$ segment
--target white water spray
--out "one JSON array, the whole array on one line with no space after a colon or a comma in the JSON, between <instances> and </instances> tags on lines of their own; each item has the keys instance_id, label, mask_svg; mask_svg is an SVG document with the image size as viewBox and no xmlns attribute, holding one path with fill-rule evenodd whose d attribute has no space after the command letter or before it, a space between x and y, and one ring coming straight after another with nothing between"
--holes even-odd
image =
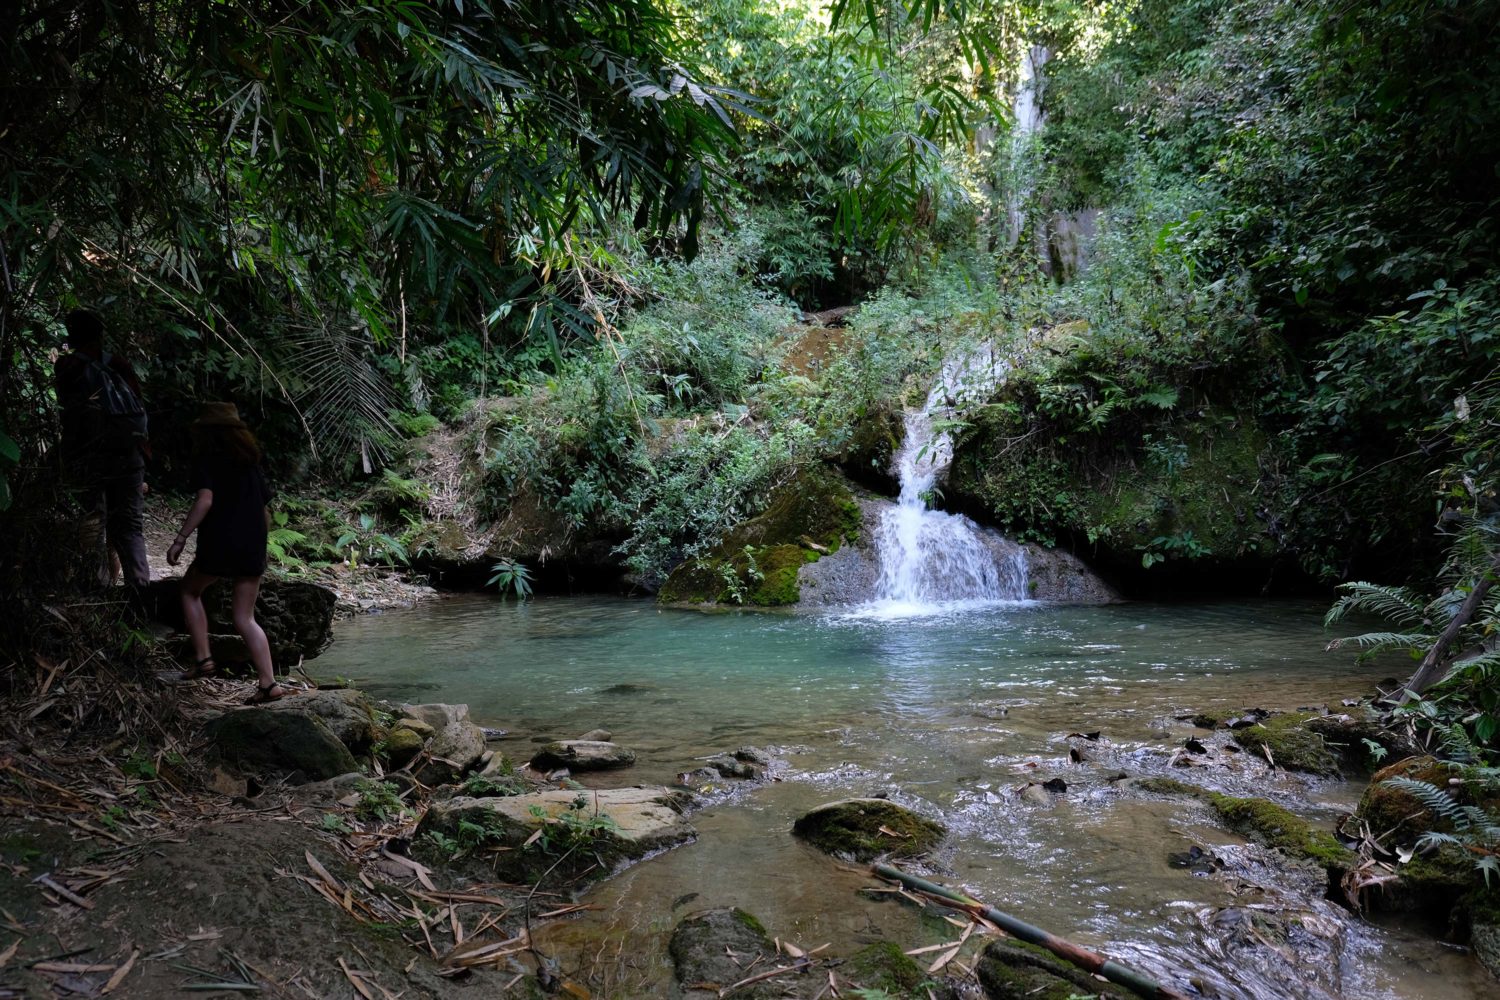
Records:
<instances>
[{"instance_id":1,"label":"white water spray","mask_svg":"<svg viewBox=\"0 0 1500 1000\"><path fill-rule=\"evenodd\" d=\"M927 508L933 491L953 460L952 423L974 405L985 401L1003 378L1010 365L987 344L948 359L923 408L905 414L905 440L894 461L900 487L898 503L882 515L875 542L881 567L876 602L888 608L913 612L951 603L1020 600L1026 597L1027 573L1024 550L980 528L967 517Z\"/></svg>"}]
</instances>

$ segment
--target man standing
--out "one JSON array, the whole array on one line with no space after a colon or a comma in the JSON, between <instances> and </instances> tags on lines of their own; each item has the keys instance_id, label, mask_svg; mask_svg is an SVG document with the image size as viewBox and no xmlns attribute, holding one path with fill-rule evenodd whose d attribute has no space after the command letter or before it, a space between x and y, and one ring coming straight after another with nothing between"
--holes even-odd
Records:
<instances>
[{"instance_id":1,"label":"man standing","mask_svg":"<svg viewBox=\"0 0 1500 1000\"><path fill-rule=\"evenodd\" d=\"M56 368L56 389L62 408L62 458L65 472L92 524L89 550L100 554L96 580L103 586L112 582L113 572L105 555L105 543L117 554L127 587L145 587L150 579L143 534L144 465L148 450L146 414L140 400L139 381L127 362L104 351L104 324L98 315L88 310L72 310L64 319L70 353L60 358Z\"/></svg>"}]
</instances>

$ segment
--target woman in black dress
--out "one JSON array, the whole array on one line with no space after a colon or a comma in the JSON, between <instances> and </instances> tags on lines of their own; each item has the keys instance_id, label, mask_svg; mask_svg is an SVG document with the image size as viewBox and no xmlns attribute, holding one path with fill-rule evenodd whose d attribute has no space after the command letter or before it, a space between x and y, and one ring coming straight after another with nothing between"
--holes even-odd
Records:
<instances>
[{"instance_id":1,"label":"woman in black dress","mask_svg":"<svg viewBox=\"0 0 1500 1000\"><path fill-rule=\"evenodd\" d=\"M219 578L232 580L232 615L235 628L243 638L258 676L258 692L247 702L253 704L277 700L286 693L276 681L267 638L253 614L267 559L268 503L272 496L260 466L262 455L258 444L232 403L207 403L193 427L196 499L166 556L170 566L178 563L187 539L196 529L199 533L195 558L184 575L180 591L183 611L197 661L189 677L211 676L216 668L210 651L202 593Z\"/></svg>"}]
</instances>

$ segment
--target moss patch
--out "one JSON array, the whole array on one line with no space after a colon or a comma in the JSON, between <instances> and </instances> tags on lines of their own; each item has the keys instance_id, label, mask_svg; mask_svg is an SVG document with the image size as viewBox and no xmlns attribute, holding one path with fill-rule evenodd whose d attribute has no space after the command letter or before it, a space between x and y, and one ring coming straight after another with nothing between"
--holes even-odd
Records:
<instances>
[{"instance_id":1,"label":"moss patch","mask_svg":"<svg viewBox=\"0 0 1500 1000\"><path fill-rule=\"evenodd\" d=\"M1261 476L1260 459L1269 447L1266 437L1232 405L1182 406L1172 413L1079 431L1047 426L1050 433L1034 434L1041 405L1034 382L1020 377L1010 381L995 404L983 409L958 442L946 493L962 507L984 514L1014 538L1052 544L1070 538L1090 540L1109 563L1139 567L1148 553L1154 562L1266 560L1275 549L1256 513L1260 505L1253 492Z\"/></svg>"},{"instance_id":2,"label":"moss patch","mask_svg":"<svg viewBox=\"0 0 1500 1000\"><path fill-rule=\"evenodd\" d=\"M1232 829L1266 846L1280 851L1292 857L1314 861L1325 866L1353 864L1354 854L1343 846L1328 832L1314 829L1304 820L1280 806L1263 799L1232 797L1210 792L1207 799L1220 818Z\"/></svg>"},{"instance_id":3,"label":"moss patch","mask_svg":"<svg viewBox=\"0 0 1500 1000\"><path fill-rule=\"evenodd\" d=\"M1265 756L1265 750L1269 749L1271 758L1279 766L1287 769L1328 776L1335 776L1341 773L1342 757L1330 747L1323 734L1312 729L1307 724L1319 716L1300 713L1287 713L1269 717L1260 723L1236 731L1233 738L1243 749Z\"/></svg>"},{"instance_id":4,"label":"moss patch","mask_svg":"<svg viewBox=\"0 0 1500 1000\"><path fill-rule=\"evenodd\" d=\"M946 829L936 822L888 801L880 799L850 799L819 806L795 822L792 832L826 853L859 861L867 861L879 856L910 857L924 854L936 846L946 834Z\"/></svg>"},{"instance_id":5,"label":"moss patch","mask_svg":"<svg viewBox=\"0 0 1500 1000\"><path fill-rule=\"evenodd\" d=\"M978 976L990 1000L1071 1000L1076 997L1096 997L1102 1000L1118 1000L1126 995L1112 987L1101 989L1104 985L1079 969L1063 962L1044 949L1016 940L992 942L984 951L977 969Z\"/></svg>"},{"instance_id":6,"label":"moss patch","mask_svg":"<svg viewBox=\"0 0 1500 1000\"><path fill-rule=\"evenodd\" d=\"M1205 790L1199 787L1170 778L1144 778L1132 783L1135 788L1153 794L1201 798L1208 794Z\"/></svg>"},{"instance_id":7,"label":"moss patch","mask_svg":"<svg viewBox=\"0 0 1500 1000\"><path fill-rule=\"evenodd\" d=\"M927 978L923 969L894 942L881 941L866 946L852 956L840 971L842 976L864 989L881 990L894 996L914 996Z\"/></svg>"},{"instance_id":8,"label":"moss patch","mask_svg":"<svg viewBox=\"0 0 1500 1000\"><path fill-rule=\"evenodd\" d=\"M657 596L662 603L722 603L773 607L796 604L801 597L798 572L805 563L816 561L823 553L805 544L808 540L830 553L859 538L862 522L860 509L844 482L824 468L803 472L775 492L765 512L735 527L710 553L676 567Z\"/></svg>"}]
</instances>

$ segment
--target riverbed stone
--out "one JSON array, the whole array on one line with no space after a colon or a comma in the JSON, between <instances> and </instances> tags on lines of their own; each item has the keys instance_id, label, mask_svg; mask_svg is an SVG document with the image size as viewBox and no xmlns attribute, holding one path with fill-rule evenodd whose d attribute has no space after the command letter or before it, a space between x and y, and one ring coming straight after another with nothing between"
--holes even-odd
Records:
<instances>
[{"instance_id":1,"label":"riverbed stone","mask_svg":"<svg viewBox=\"0 0 1500 1000\"><path fill-rule=\"evenodd\" d=\"M264 706L267 711L299 712L316 716L324 721L337 737L355 755L367 754L386 734L369 699L359 691L353 689L319 690L290 695Z\"/></svg>"},{"instance_id":2,"label":"riverbed stone","mask_svg":"<svg viewBox=\"0 0 1500 1000\"><path fill-rule=\"evenodd\" d=\"M1101 1000L1123 1000L1130 995L1124 990L1101 983L1080 969L1059 959L1044 949L1015 939L989 943L982 954L976 972L989 1000L1067 1000L1079 996L1095 997Z\"/></svg>"},{"instance_id":3,"label":"riverbed stone","mask_svg":"<svg viewBox=\"0 0 1500 1000\"><path fill-rule=\"evenodd\" d=\"M431 805L419 825L419 834L435 832L459 844L468 854L456 864L471 862L477 877L520 879L535 877L550 868L571 847L575 848L554 874L564 880L589 870L602 876L618 865L693 840L698 833L681 815L690 797L663 787L632 787L585 791L554 789L510 796L490 797L457 796ZM539 840L527 846L527 841L546 823L552 845ZM558 818L570 814L572 826L583 831L575 834Z\"/></svg>"},{"instance_id":4,"label":"riverbed stone","mask_svg":"<svg viewBox=\"0 0 1500 1000\"><path fill-rule=\"evenodd\" d=\"M435 732L453 724L469 721L469 706L465 704L454 705L439 703L401 705L400 718L413 720L426 724Z\"/></svg>"},{"instance_id":5,"label":"riverbed stone","mask_svg":"<svg viewBox=\"0 0 1500 1000\"><path fill-rule=\"evenodd\" d=\"M565 768L574 772L613 769L634 765L636 758L635 752L607 741L565 740L545 744L531 759L530 766L539 771L546 772Z\"/></svg>"},{"instance_id":6,"label":"riverbed stone","mask_svg":"<svg viewBox=\"0 0 1500 1000\"><path fill-rule=\"evenodd\" d=\"M205 731L213 746L211 753L219 761L241 770L291 775L305 781L321 780L360 770L350 751L321 717L308 713L257 707L231 711L208 723Z\"/></svg>"},{"instance_id":7,"label":"riverbed stone","mask_svg":"<svg viewBox=\"0 0 1500 1000\"><path fill-rule=\"evenodd\" d=\"M1471 946L1476 957L1492 976L1500 981L1500 914L1496 914L1492 920L1474 923L1471 928Z\"/></svg>"},{"instance_id":8,"label":"riverbed stone","mask_svg":"<svg viewBox=\"0 0 1500 1000\"><path fill-rule=\"evenodd\" d=\"M913 857L927 853L943 839L947 831L941 824L887 800L871 798L852 798L828 803L813 809L795 822L792 833L826 853L855 861L864 862L880 856Z\"/></svg>"},{"instance_id":9,"label":"riverbed stone","mask_svg":"<svg viewBox=\"0 0 1500 1000\"><path fill-rule=\"evenodd\" d=\"M385 742L386 758L391 768L400 769L410 763L421 751L425 742L420 734L408 727L398 727L391 730Z\"/></svg>"},{"instance_id":10,"label":"riverbed stone","mask_svg":"<svg viewBox=\"0 0 1500 1000\"><path fill-rule=\"evenodd\" d=\"M861 948L839 969L840 978L849 981L862 990L879 991L894 997L924 996L921 987L930 980L924 969L905 953L900 945L889 941L878 941Z\"/></svg>"},{"instance_id":11,"label":"riverbed stone","mask_svg":"<svg viewBox=\"0 0 1500 1000\"><path fill-rule=\"evenodd\" d=\"M764 927L753 915L737 908L717 908L693 913L684 918L674 930L668 946L678 982L688 991L719 991L747 977L746 968L759 959L758 968L776 957L776 950ZM780 997L784 991L780 985L768 981L743 988L735 994L757 997Z\"/></svg>"},{"instance_id":12,"label":"riverbed stone","mask_svg":"<svg viewBox=\"0 0 1500 1000\"><path fill-rule=\"evenodd\" d=\"M591 730L581 735L578 739L583 741L606 742L610 742L613 738L613 734L608 730L602 728Z\"/></svg>"},{"instance_id":13,"label":"riverbed stone","mask_svg":"<svg viewBox=\"0 0 1500 1000\"><path fill-rule=\"evenodd\" d=\"M1307 822L1284 808L1267 800L1254 798L1238 798L1210 792L1208 802L1220 819L1233 830L1265 846L1276 850L1294 859L1311 861L1326 867L1339 868L1349 866L1354 860L1354 855L1329 832L1315 829Z\"/></svg>"},{"instance_id":14,"label":"riverbed stone","mask_svg":"<svg viewBox=\"0 0 1500 1000\"><path fill-rule=\"evenodd\" d=\"M429 759L417 770L416 777L424 784L430 786L452 783L476 765L485 750L485 741L482 729L466 721L449 724L440 729L425 746Z\"/></svg>"}]
</instances>

